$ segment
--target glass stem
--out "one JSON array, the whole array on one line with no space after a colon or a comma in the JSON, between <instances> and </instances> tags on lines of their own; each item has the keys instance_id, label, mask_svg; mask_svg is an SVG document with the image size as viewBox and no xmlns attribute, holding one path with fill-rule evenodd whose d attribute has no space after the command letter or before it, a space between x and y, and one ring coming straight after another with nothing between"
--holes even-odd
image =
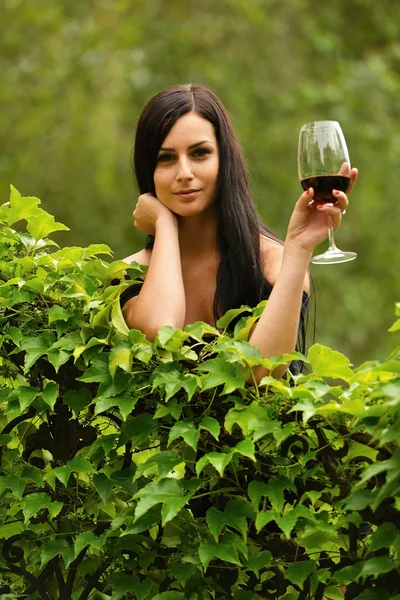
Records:
<instances>
[{"instance_id":1,"label":"glass stem","mask_svg":"<svg viewBox=\"0 0 400 600\"><path fill-rule=\"evenodd\" d=\"M328 227L329 243L329 247L328 251L336 251L337 249L335 242L334 235L334 231L331 216L327 216Z\"/></svg>"}]
</instances>

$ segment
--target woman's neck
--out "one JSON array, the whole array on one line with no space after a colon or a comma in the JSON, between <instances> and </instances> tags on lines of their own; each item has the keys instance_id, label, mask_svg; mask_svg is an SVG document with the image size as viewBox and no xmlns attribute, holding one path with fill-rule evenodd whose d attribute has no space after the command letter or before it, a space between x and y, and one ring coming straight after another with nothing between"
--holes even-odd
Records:
<instances>
[{"instance_id":1,"label":"woman's neck","mask_svg":"<svg viewBox=\"0 0 400 600\"><path fill-rule=\"evenodd\" d=\"M215 211L211 211L191 217L180 218L179 225L179 240L182 259L183 258L203 255L218 254L217 233L217 221Z\"/></svg>"}]
</instances>

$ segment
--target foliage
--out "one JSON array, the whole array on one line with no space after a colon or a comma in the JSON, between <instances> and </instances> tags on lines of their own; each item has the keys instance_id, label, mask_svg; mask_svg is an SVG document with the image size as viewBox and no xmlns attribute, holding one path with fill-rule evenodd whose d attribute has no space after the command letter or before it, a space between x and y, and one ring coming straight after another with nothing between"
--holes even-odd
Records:
<instances>
[{"instance_id":1,"label":"foliage","mask_svg":"<svg viewBox=\"0 0 400 600\"><path fill-rule=\"evenodd\" d=\"M345 355L316 343L304 359L310 372L280 380L266 376L257 387L246 384L252 366L262 364L269 368L300 356L296 354L266 360L245 340L250 325L263 309L256 307L252 317L242 318L240 310L227 312L216 329L198 321L182 331L164 326L152 345L139 331L127 329L119 305L119 295L128 285L124 271L134 279L144 272L142 266L99 258L111 253L105 245L59 248L47 236L65 227L39 207L39 199L23 197L12 187L10 203L0 206L0 345L0 423L1 427L0 534L2 545L0 568L2 598L69 599L203 600L217 599L254 600L263 597L297 600L344 597L337 587L347 586L346 598L399 600L400 519L400 346L383 362L369 361L354 369ZM25 218L26 232L13 227ZM225 330L234 321L232 336ZM400 318L391 329L400 328Z\"/></svg>"},{"instance_id":2,"label":"foliage","mask_svg":"<svg viewBox=\"0 0 400 600\"><path fill-rule=\"evenodd\" d=\"M396 191L399 187L400 3L392 0L336 0L321 7L320 0L178 0L101 0L94 2L3 0L0 4L0 197L6 197L10 180L25 194L32 193L44 200L58 219L70 225L72 231L54 239L75 246L105 241L119 257L131 255L143 244L143 237L134 229L131 215L137 196L132 184L130 157L136 122L144 103L155 93L170 85L192 81L206 83L218 93L230 112L248 161L253 194L265 222L284 238L289 217L300 192L296 166L297 135L302 123L330 117L341 122L348 143L352 165L359 167L360 179L350 197L350 207L336 238L340 248L358 251L357 260L344 266L313 267L316 284L318 339L327 345L341 348L355 364L372 357L382 359L389 352L391 341L385 334L393 315L393 298L399 298L398 226L400 209Z\"/></svg>"}]
</instances>

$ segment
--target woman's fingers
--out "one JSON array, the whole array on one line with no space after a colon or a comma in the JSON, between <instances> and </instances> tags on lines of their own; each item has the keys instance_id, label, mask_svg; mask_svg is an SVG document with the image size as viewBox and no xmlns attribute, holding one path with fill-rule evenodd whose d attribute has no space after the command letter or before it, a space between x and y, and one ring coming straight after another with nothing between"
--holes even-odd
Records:
<instances>
[{"instance_id":1,"label":"woman's fingers","mask_svg":"<svg viewBox=\"0 0 400 600\"><path fill-rule=\"evenodd\" d=\"M350 182L349 186L347 190L347 194L349 194L353 188L357 180L358 176L358 170L357 168L353 168L350 172Z\"/></svg>"},{"instance_id":2,"label":"woman's fingers","mask_svg":"<svg viewBox=\"0 0 400 600\"><path fill-rule=\"evenodd\" d=\"M314 195L314 191L312 187L310 187L302 194L297 202L297 207L301 209L307 208L309 204L313 202Z\"/></svg>"}]
</instances>

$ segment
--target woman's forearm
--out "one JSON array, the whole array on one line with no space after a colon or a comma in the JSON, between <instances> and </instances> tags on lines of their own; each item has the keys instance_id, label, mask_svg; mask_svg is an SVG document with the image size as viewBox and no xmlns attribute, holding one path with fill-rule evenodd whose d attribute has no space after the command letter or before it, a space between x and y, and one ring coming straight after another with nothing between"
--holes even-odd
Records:
<instances>
[{"instance_id":1,"label":"woman's forearm","mask_svg":"<svg viewBox=\"0 0 400 600\"><path fill-rule=\"evenodd\" d=\"M259 349L264 358L290 353L295 349L299 324L303 290L304 290L308 267L311 256L310 252L295 248L289 244L285 244L281 269L263 313L249 338L250 343ZM253 373L257 382L269 372L263 367L255 367ZM286 367L279 367L273 371L273 376L280 377L284 372Z\"/></svg>"},{"instance_id":2,"label":"woman's forearm","mask_svg":"<svg viewBox=\"0 0 400 600\"><path fill-rule=\"evenodd\" d=\"M140 329L150 341L154 340L160 327L168 325L179 328L183 328L185 318L186 306L181 264L178 229L178 223L176 217L172 215L160 218L156 224L156 232L149 269L139 295L129 301L124 309L124 316L129 328Z\"/></svg>"}]
</instances>

